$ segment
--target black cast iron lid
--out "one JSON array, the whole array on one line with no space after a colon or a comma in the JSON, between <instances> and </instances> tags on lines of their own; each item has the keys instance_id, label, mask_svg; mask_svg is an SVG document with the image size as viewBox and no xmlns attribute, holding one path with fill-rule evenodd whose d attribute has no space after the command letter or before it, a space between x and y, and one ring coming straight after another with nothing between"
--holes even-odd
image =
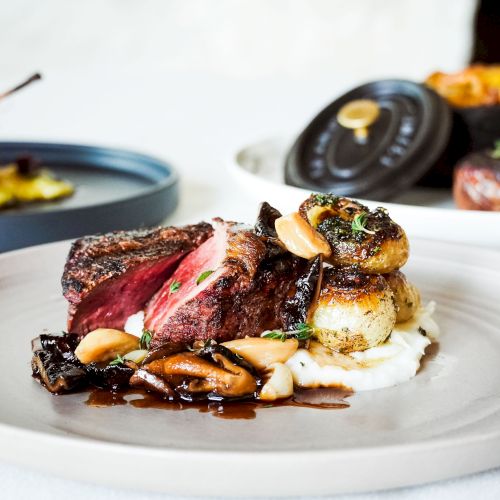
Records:
<instances>
[{"instance_id":1,"label":"black cast iron lid","mask_svg":"<svg viewBox=\"0 0 500 500\"><path fill-rule=\"evenodd\" d=\"M287 156L285 168L285 183L310 190L371 199L384 200L402 192L419 180L440 158L448 145L452 126L452 113L446 102L432 90L420 84L403 80L384 80L369 83L354 89L336 100L317 115L298 138ZM350 106L345 106L357 100L369 100ZM361 127L365 119L368 127Z\"/></svg>"}]
</instances>

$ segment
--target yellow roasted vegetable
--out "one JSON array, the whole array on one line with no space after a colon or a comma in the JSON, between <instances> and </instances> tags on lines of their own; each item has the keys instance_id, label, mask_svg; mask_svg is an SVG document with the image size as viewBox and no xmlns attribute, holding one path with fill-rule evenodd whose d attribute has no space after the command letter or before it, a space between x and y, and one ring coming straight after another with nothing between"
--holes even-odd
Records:
<instances>
[{"instance_id":1,"label":"yellow roasted vegetable","mask_svg":"<svg viewBox=\"0 0 500 500\"><path fill-rule=\"evenodd\" d=\"M43 169L25 173L15 164L10 164L0 168L0 208L12 205L16 203L23 203L39 201L47 201L54 200L69 196L73 194L74 188L70 183L56 178L52 173L47 170Z\"/></svg>"}]
</instances>

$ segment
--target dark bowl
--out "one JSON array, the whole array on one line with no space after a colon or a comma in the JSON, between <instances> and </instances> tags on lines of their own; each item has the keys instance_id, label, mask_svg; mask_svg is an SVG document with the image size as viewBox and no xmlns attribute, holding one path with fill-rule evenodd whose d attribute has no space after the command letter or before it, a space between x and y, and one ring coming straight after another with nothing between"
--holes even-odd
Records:
<instances>
[{"instance_id":1,"label":"dark bowl","mask_svg":"<svg viewBox=\"0 0 500 500\"><path fill-rule=\"evenodd\" d=\"M166 216L174 210L178 202L178 175L168 163L150 156L120 149L64 144L12 142L0 142L0 165L15 161L20 156L31 156L59 176L73 183L76 189L73 196L58 201L31 204L0 210L0 252L52 241L79 237L84 235L115 230L124 230L160 224Z\"/></svg>"}]
</instances>

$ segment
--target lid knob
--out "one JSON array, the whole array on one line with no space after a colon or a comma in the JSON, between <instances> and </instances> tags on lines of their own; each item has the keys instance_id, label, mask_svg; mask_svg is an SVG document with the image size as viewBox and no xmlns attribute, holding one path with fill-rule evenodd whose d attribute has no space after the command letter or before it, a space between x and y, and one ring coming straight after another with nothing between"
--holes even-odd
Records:
<instances>
[{"instance_id":1,"label":"lid knob","mask_svg":"<svg viewBox=\"0 0 500 500\"><path fill-rule=\"evenodd\" d=\"M376 121L380 113L380 107L376 101L368 99L357 99L349 102L341 107L337 114L337 120L341 126L353 130L356 141L362 144L366 143L368 138L368 127Z\"/></svg>"}]
</instances>

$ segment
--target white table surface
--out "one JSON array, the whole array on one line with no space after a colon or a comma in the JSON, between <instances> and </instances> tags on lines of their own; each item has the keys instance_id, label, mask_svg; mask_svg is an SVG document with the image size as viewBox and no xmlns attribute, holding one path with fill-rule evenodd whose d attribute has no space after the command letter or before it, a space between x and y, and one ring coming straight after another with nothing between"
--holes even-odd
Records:
<instances>
[{"instance_id":1,"label":"white table surface","mask_svg":"<svg viewBox=\"0 0 500 500\"><path fill-rule=\"evenodd\" d=\"M225 166L230 152L247 141L281 132L287 133L299 130L318 109L341 90L346 83L339 80L338 88L334 89L320 82L307 83L315 92L300 92L307 82L298 80L234 80L202 74L155 74L151 72L119 73L93 67L91 71L84 68L66 73L50 73L43 81L0 103L0 140L38 140L108 145L134 149L169 159L182 175L181 204L167 222L178 223L216 216L251 221L255 215L256 207L250 196L228 176ZM0 464L0 497L5 500L31 498L39 500L64 498L79 499L156 499L161 495L122 491L50 477L9 464ZM472 476L425 486L388 492L342 497L360 499L471 499L500 499L500 470ZM82 481L85 468L82 463Z\"/></svg>"}]
</instances>

